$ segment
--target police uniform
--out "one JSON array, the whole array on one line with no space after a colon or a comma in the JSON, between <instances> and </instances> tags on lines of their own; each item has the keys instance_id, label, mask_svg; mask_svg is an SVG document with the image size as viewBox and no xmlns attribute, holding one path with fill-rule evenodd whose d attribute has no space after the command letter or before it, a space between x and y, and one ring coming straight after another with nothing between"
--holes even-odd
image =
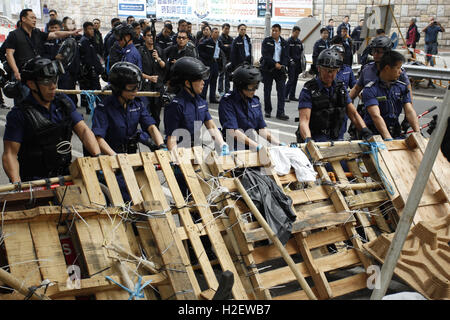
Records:
<instances>
[{"instance_id":1,"label":"police uniform","mask_svg":"<svg viewBox=\"0 0 450 320\"><path fill-rule=\"evenodd\" d=\"M192 96L183 88L176 96L169 105L164 108L164 124L166 137L172 135L176 129L184 129L189 132L191 140L189 146L193 146L196 142L201 144L200 136L201 125L193 123L199 120L202 125L207 121L212 119L212 118L208 110L208 103L199 95ZM187 147L187 142L179 141L183 143Z\"/></svg>"},{"instance_id":2,"label":"police uniform","mask_svg":"<svg viewBox=\"0 0 450 320\"><path fill-rule=\"evenodd\" d=\"M15 105L7 115L4 135L3 140L20 143L18 158L20 169L20 176L22 181L27 181L69 174L69 167L72 157L71 152L63 154L57 151L57 145L64 141L71 141L73 127L83 119L82 115L76 111L76 108L72 101L65 94L57 94L51 103L49 109L40 105L31 93L19 105Z\"/></svg>"},{"instance_id":3,"label":"police uniform","mask_svg":"<svg viewBox=\"0 0 450 320\"><path fill-rule=\"evenodd\" d=\"M312 56L313 62L311 68L314 72L317 72L317 68L316 66L318 57L321 52L326 49L330 47L330 45L329 40L326 40L320 39L316 41L313 48L313 52Z\"/></svg>"},{"instance_id":4,"label":"police uniform","mask_svg":"<svg viewBox=\"0 0 450 320\"><path fill-rule=\"evenodd\" d=\"M222 133L225 139L226 137L226 130L231 129L235 130L239 129L246 133L250 129L259 130L267 127L263 117L262 108L259 97L255 96L252 98L247 98L244 100L238 90L234 89L231 93L225 94L220 101L218 110L219 112L219 119L222 129Z\"/></svg>"},{"instance_id":5,"label":"police uniform","mask_svg":"<svg viewBox=\"0 0 450 320\"><path fill-rule=\"evenodd\" d=\"M292 100L295 99L295 93L299 74L303 71L302 70L301 61L303 53L303 46L302 42L299 38L293 39L295 38L291 37L287 40L289 47L288 53L289 59L289 66L288 70L289 72L289 76L288 81L286 85L286 97Z\"/></svg>"},{"instance_id":6,"label":"police uniform","mask_svg":"<svg viewBox=\"0 0 450 320\"><path fill-rule=\"evenodd\" d=\"M142 58L139 52L136 48L134 44L131 42L122 49L122 57L121 61L124 61L132 63L136 65L142 72Z\"/></svg>"},{"instance_id":7,"label":"police uniform","mask_svg":"<svg viewBox=\"0 0 450 320\"><path fill-rule=\"evenodd\" d=\"M347 37L344 39L343 40L343 44L345 52L344 55L344 64L351 66L353 63L353 55L352 46L352 42L351 38Z\"/></svg>"},{"instance_id":8,"label":"police uniform","mask_svg":"<svg viewBox=\"0 0 450 320\"><path fill-rule=\"evenodd\" d=\"M102 66L96 51L94 44L94 39L82 36L80 43L80 51L81 69L81 73L79 82L81 90L100 90L101 88L99 80L99 76L103 71L103 66ZM86 95L81 95L81 106L85 106L87 113L91 113L90 112Z\"/></svg>"},{"instance_id":9,"label":"police uniform","mask_svg":"<svg viewBox=\"0 0 450 320\"><path fill-rule=\"evenodd\" d=\"M205 81L203 89L201 95L205 100L207 92L209 86L210 87L209 94L209 102L216 102L216 93L218 74L218 60L220 56L220 48L218 42L209 37L210 38L204 38L199 42L198 47L199 58L205 65L210 67L210 75L209 79ZM218 54L216 53L218 49Z\"/></svg>"},{"instance_id":10,"label":"police uniform","mask_svg":"<svg viewBox=\"0 0 450 320\"><path fill-rule=\"evenodd\" d=\"M51 39L53 40L48 40L44 42L43 46L43 50L42 57L52 60L55 60L55 58L62 43L63 42L59 39Z\"/></svg>"},{"instance_id":11,"label":"police uniform","mask_svg":"<svg viewBox=\"0 0 450 320\"><path fill-rule=\"evenodd\" d=\"M233 40L232 36L227 36L223 34L222 33L219 37L219 44L224 54L226 61L224 64L226 64L231 61L231 47ZM218 91L221 93L228 93L230 90L230 84L229 73L225 70L224 70L219 74L218 83Z\"/></svg>"},{"instance_id":12,"label":"police uniform","mask_svg":"<svg viewBox=\"0 0 450 320\"><path fill-rule=\"evenodd\" d=\"M263 77L264 91L264 105L265 113L270 115L272 110L271 95L273 80L276 82L277 98L277 110L276 115L280 116L285 114L284 108L285 106L285 95L286 73L286 69L289 60L288 55L288 43L280 36L276 44L275 39L270 36L264 39L261 48L262 56L260 60L261 64L261 72ZM274 67L276 63L282 64L282 68L278 70Z\"/></svg>"},{"instance_id":13,"label":"police uniform","mask_svg":"<svg viewBox=\"0 0 450 320\"><path fill-rule=\"evenodd\" d=\"M298 109L307 108L311 109L311 114L309 124L312 139L317 142L323 142L337 140L342 140L344 135L340 134L344 119L347 109L347 105L352 102L343 83L334 80L330 88L326 88L318 77L316 77L306 82L300 94L299 100Z\"/></svg>"},{"instance_id":14,"label":"police uniform","mask_svg":"<svg viewBox=\"0 0 450 320\"><path fill-rule=\"evenodd\" d=\"M173 43L171 37L167 36L166 38L161 31L157 36L156 34L155 42L156 40L155 46L157 46L161 48L163 50L172 45Z\"/></svg>"},{"instance_id":15,"label":"police uniform","mask_svg":"<svg viewBox=\"0 0 450 320\"><path fill-rule=\"evenodd\" d=\"M102 103L95 107L92 124L92 130L95 135L103 138L116 153L135 153L137 150L137 143L140 137L137 137L138 125L140 124L142 131L146 133L149 126L156 124L155 120L151 117L143 100L137 97L130 102L125 109L115 94L104 98Z\"/></svg>"},{"instance_id":16,"label":"police uniform","mask_svg":"<svg viewBox=\"0 0 450 320\"><path fill-rule=\"evenodd\" d=\"M376 81L371 81L365 86L362 94L364 103L364 109L363 118L369 129L375 134L380 134L367 110L368 106L377 105L379 108L381 117L383 118L390 133L393 138L401 138L401 128L398 119L403 109L404 103L411 103L410 93L406 83L400 80L395 81L389 86L378 78Z\"/></svg>"},{"instance_id":17,"label":"police uniform","mask_svg":"<svg viewBox=\"0 0 450 320\"><path fill-rule=\"evenodd\" d=\"M233 40L231 47L231 55L230 60L231 58L232 68L235 69L239 65L245 61L252 64L252 46L250 37L248 35L244 35L244 38L239 35Z\"/></svg>"}]
</instances>

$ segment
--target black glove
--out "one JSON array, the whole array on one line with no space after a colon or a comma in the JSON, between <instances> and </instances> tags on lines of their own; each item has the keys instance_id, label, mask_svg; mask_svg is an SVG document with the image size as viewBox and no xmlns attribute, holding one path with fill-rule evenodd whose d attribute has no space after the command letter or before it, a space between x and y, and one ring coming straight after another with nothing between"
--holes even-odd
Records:
<instances>
[{"instance_id":1,"label":"black glove","mask_svg":"<svg viewBox=\"0 0 450 320\"><path fill-rule=\"evenodd\" d=\"M368 141L373 135L372 131L369 128L365 127L366 128L362 128L362 131L361 129L360 134L363 140Z\"/></svg>"},{"instance_id":2,"label":"black glove","mask_svg":"<svg viewBox=\"0 0 450 320\"><path fill-rule=\"evenodd\" d=\"M410 125L406 117L405 117L401 124L401 128L404 134L405 133L408 131L408 130L410 126Z\"/></svg>"},{"instance_id":3,"label":"black glove","mask_svg":"<svg viewBox=\"0 0 450 320\"><path fill-rule=\"evenodd\" d=\"M433 118L429 124L427 131L427 132L430 136L435 129L436 128L438 115L433 115Z\"/></svg>"}]
</instances>

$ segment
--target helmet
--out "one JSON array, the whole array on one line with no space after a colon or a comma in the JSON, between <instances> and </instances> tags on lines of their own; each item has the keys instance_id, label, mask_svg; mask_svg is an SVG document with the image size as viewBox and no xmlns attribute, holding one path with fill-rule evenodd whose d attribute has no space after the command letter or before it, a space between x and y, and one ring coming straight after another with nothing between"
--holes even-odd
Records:
<instances>
[{"instance_id":1,"label":"helmet","mask_svg":"<svg viewBox=\"0 0 450 320\"><path fill-rule=\"evenodd\" d=\"M26 92L24 86L22 85L20 81L16 80L14 81L8 81L5 85L3 89L3 92L6 97L13 99L21 100L26 97Z\"/></svg>"},{"instance_id":2,"label":"helmet","mask_svg":"<svg viewBox=\"0 0 450 320\"><path fill-rule=\"evenodd\" d=\"M246 87L247 85L252 84L256 84L263 80L260 72L259 69L247 63L240 66L234 70L231 76L234 84L238 89L242 89Z\"/></svg>"},{"instance_id":3,"label":"helmet","mask_svg":"<svg viewBox=\"0 0 450 320\"><path fill-rule=\"evenodd\" d=\"M210 72L209 67L205 66L202 61L193 57L186 56L177 60L174 65L172 72L173 76L170 84L181 84L185 81L207 80L209 78Z\"/></svg>"},{"instance_id":4,"label":"helmet","mask_svg":"<svg viewBox=\"0 0 450 320\"><path fill-rule=\"evenodd\" d=\"M392 49L393 45L393 43L389 37L385 36L377 36L371 41L370 46L372 48L380 48L384 49L384 52L390 51Z\"/></svg>"},{"instance_id":5,"label":"helmet","mask_svg":"<svg viewBox=\"0 0 450 320\"><path fill-rule=\"evenodd\" d=\"M341 55L334 49L329 48L324 50L319 54L317 62L317 65L329 68L333 68L337 69L341 67L343 65L343 61Z\"/></svg>"},{"instance_id":6,"label":"helmet","mask_svg":"<svg viewBox=\"0 0 450 320\"><path fill-rule=\"evenodd\" d=\"M21 70L21 79L24 83L28 80L49 79L54 78L60 75L65 73L64 68L61 62L57 60L52 60L38 56L26 61Z\"/></svg>"},{"instance_id":7,"label":"helmet","mask_svg":"<svg viewBox=\"0 0 450 320\"><path fill-rule=\"evenodd\" d=\"M134 37L135 39L135 32L132 26L125 23L122 23L114 27L114 36L120 38L118 39L123 39L126 35L130 35L132 40Z\"/></svg>"},{"instance_id":8,"label":"helmet","mask_svg":"<svg viewBox=\"0 0 450 320\"><path fill-rule=\"evenodd\" d=\"M333 50L334 50L339 53L344 54L345 52L345 51L342 45L335 44L331 46L330 49Z\"/></svg>"},{"instance_id":9,"label":"helmet","mask_svg":"<svg viewBox=\"0 0 450 320\"><path fill-rule=\"evenodd\" d=\"M77 47L77 41L73 38L67 38L62 44L59 50L58 49L57 58L59 54L59 59L66 68L71 65L74 59L76 53Z\"/></svg>"},{"instance_id":10,"label":"helmet","mask_svg":"<svg viewBox=\"0 0 450 320\"><path fill-rule=\"evenodd\" d=\"M108 77L112 90L115 95L120 95L124 89L127 84L138 84L138 91L141 87L142 81L142 73L140 69L135 65L129 62L122 61L114 64L111 69Z\"/></svg>"}]
</instances>

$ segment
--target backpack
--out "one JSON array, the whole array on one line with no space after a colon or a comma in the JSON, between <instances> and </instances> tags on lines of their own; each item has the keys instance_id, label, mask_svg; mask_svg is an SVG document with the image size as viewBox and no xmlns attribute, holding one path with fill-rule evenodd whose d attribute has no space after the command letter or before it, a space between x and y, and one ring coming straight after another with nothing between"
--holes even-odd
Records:
<instances>
[{"instance_id":1,"label":"backpack","mask_svg":"<svg viewBox=\"0 0 450 320\"><path fill-rule=\"evenodd\" d=\"M421 36L419 31L417 27L416 26L415 41L415 42L419 42Z\"/></svg>"}]
</instances>

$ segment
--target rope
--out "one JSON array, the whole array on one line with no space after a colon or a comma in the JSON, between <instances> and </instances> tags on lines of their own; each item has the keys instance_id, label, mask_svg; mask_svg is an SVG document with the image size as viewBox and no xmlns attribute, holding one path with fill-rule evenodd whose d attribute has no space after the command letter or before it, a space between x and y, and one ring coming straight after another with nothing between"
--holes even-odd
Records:
<instances>
[{"instance_id":1,"label":"rope","mask_svg":"<svg viewBox=\"0 0 450 320\"><path fill-rule=\"evenodd\" d=\"M142 278L139 274L138 276L138 280L135 284L134 286L134 290L132 290L118 283L108 276L105 276L106 279L110 281L119 286L130 294L129 298L127 299L129 300L133 299L135 297L139 299L140 298L144 298L144 293L142 292L145 287L150 284L153 280L150 280L146 282L142 285Z\"/></svg>"},{"instance_id":2,"label":"rope","mask_svg":"<svg viewBox=\"0 0 450 320\"><path fill-rule=\"evenodd\" d=\"M361 145L365 145L370 147L370 151L364 153L368 154L372 154L374 156L376 168L378 172L383 183L390 195L394 195L395 193L393 186L387 178L380 166L378 156L378 150L381 149L387 150L385 143L373 142L361 142L359 144Z\"/></svg>"},{"instance_id":3,"label":"rope","mask_svg":"<svg viewBox=\"0 0 450 320\"><path fill-rule=\"evenodd\" d=\"M90 118L88 119L92 120L93 115L95 107L94 104L95 106L96 101L100 102L101 101L99 97L95 95L93 90L83 90L81 93L81 95L85 95L88 102L88 106L90 111Z\"/></svg>"}]
</instances>

